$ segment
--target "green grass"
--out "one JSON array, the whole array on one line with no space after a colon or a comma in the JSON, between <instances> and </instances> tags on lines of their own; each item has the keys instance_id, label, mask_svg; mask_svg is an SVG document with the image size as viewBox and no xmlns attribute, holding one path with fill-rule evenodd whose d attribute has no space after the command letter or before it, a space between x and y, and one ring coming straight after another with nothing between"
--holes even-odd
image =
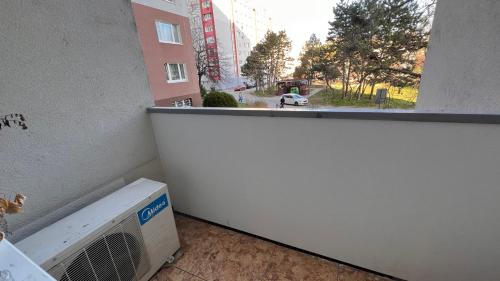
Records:
<instances>
[{"instance_id":1,"label":"green grass","mask_svg":"<svg viewBox=\"0 0 500 281\"><path fill-rule=\"evenodd\" d=\"M341 90L341 84L336 84L332 87L335 89L322 90L317 94L309 98L309 104L321 106L332 106L339 107L343 106L352 107L379 107L375 102L375 92L371 101L369 98L369 88L366 89L360 100L359 101L355 95L342 99ZM389 91L388 99L385 105L382 105L382 108L409 109L414 109L418 93L417 94L417 89L408 87L399 90L391 87ZM385 88L388 86L378 84L376 88Z\"/></svg>"},{"instance_id":2,"label":"green grass","mask_svg":"<svg viewBox=\"0 0 500 281\"><path fill-rule=\"evenodd\" d=\"M276 90L273 88L266 88L268 89L256 91L251 94L255 96L258 97L272 97L276 96Z\"/></svg>"},{"instance_id":3,"label":"green grass","mask_svg":"<svg viewBox=\"0 0 500 281\"><path fill-rule=\"evenodd\" d=\"M321 89L325 88L325 85L323 84L313 84L308 87L311 89Z\"/></svg>"}]
</instances>

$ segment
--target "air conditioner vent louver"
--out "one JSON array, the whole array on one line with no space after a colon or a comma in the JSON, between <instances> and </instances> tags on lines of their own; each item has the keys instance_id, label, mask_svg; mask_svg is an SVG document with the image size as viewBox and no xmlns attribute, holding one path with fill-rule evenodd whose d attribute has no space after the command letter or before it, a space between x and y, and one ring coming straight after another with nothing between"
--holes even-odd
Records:
<instances>
[{"instance_id":1,"label":"air conditioner vent louver","mask_svg":"<svg viewBox=\"0 0 500 281\"><path fill-rule=\"evenodd\" d=\"M132 215L112 229L96 239L62 262L47 272L60 281L137 281L149 270L150 266L149 260L146 253L142 236L136 216Z\"/></svg>"}]
</instances>

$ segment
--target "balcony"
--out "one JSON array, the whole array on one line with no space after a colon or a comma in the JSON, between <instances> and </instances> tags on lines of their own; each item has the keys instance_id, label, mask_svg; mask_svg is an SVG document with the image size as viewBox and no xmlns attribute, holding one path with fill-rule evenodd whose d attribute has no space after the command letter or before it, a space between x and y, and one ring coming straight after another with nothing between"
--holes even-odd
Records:
<instances>
[{"instance_id":1,"label":"balcony","mask_svg":"<svg viewBox=\"0 0 500 281\"><path fill-rule=\"evenodd\" d=\"M499 81L499 2L495 0L440 0L436 14L436 23L422 86L422 95L416 111L370 111L350 108L331 110L154 108L131 8L127 1L51 1L0 1L0 110L2 114L20 112L27 118L28 130L2 126L0 133L0 189L15 190L28 196L24 213L8 218L10 234L8 239L16 242L142 177L168 183L184 254L173 266L163 268L152 280L388 280L497 280L499 275L500 199L500 150Z\"/></svg>"}]
</instances>

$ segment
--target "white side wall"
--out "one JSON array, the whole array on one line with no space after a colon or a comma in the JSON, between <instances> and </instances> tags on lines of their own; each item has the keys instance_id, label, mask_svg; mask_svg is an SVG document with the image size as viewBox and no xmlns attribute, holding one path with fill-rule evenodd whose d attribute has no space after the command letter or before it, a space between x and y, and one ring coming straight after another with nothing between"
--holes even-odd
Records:
<instances>
[{"instance_id":1,"label":"white side wall","mask_svg":"<svg viewBox=\"0 0 500 281\"><path fill-rule=\"evenodd\" d=\"M225 80L217 85L223 89L229 88L233 88L238 85L238 81L236 71L233 54L233 43L232 38L233 34L231 26L232 19L231 6L231 0L213 0L213 9L215 24L217 43L220 63Z\"/></svg>"},{"instance_id":2,"label":"white side wall","mask_svg":"<svg viewBox=\"0 0 500 281\"><path fill-rule=\"evenodd\" d=\"M156 146L149 117L145 113L145 109L154 103L149 89L142 55L129 1L32 0L0 1L0 114L23 113L28 117L29 130L10 129L0 130L0 190L6 189L21 192L28 196L24 214L8 217L14 241L94 200L106 192L110 192L123 184L141 176L161 177Z\"/></svg>"},{"instance_id":3,"label":"white side wall","mask_svg":"<svg viewBox=\"0 0 500 281\"><path fill-rule=\"evenodd\" d=\"M430 47L428 51L419 98L417 104L417 110L424 111L463 112L474 113L500 113L500 18L500 0L438 0L437 8L431 38Z\"/></svg>"},{"instance_id":4,"label":"white side wall","mask_svg":"<svg viewBox=\"0 0 500 281\"><path fill-rule=\"evenodd\" d=\"M500 210L499 197L500 130L498 125L325 119L225 116L154 113L152 117L155 134L175 209L179 211L337 259L409 280L498 280L500 255Z\"/></svg>"},{"instance_id":5,"label":"white side wall","mask_svg":"<svg viewBox=\"0 0 500 281\"><path fill-rule=\"evenodd\" d=\"M219 55L224 71L226 79L217 86L223 89L231 89L244 83L247 79L241 75L241 68L244 64L250 52L258 41L255 40L261 40L267 31L267 26L263 28L264 24L269 21L267 16L262 10L258 10L258 16L267 18L267 21L261 19L255 21L253 9L251 1L217 0L213 0L213 6ZM233 33L231 25L234 18L236 33L236 44L238 60L238 64L240 69L240 77L237 76L236 69L233 56L234 52L233 41L232 37ZM256 23L258 30L256 31Z\"/></svg>"}]
</instances>

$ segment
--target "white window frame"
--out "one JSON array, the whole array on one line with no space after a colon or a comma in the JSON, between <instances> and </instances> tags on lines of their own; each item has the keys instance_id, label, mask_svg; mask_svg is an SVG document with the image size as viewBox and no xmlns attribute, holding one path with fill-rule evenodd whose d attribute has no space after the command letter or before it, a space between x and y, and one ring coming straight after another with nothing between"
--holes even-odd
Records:
<instances>
[{"instance_id":1,"label":"white window frame","mask_svg":"<svg viewBox=\"0 0 500 281\"><path fill-rule=\"evenodd\" d=\"M203 17L203 21L208 21L212 20L212 14L204 14Z\"/></svg>"},{"instance_id":2,"label":"white window frame","mask_svg":"<svg viewBox=\"0 0 500 281\"><path fill-rule=\"evenodd\" d=\"M210 1L206 0L204 0L202 3L202 8L205 9L210 8L211 6L211 5Z\"/></svg>"},{"instance_id":3,"label":"white window frame","mask_svg":"<svg viewBox=\"0 0 500 281\"><path fill-rule=\"evenodd\" d=\"M216 43L215 38L214 36L208 36L206 40L207 44L214 44Z\"/></svg>"},{"instance_id":4,"label":"white window frame","mask_svg":"<svg viewBox=\"0 0 500 281\"><path fill-rule=\"evenodd\" d=\"M174 107L192 107L192 98L188 98L183 100L173 102L172 105Z\"/></svg>"},{"instance_id":5,"label":"white window frame","mask_svg":"<svg viewBox=\"0 0 500 281\"><path fill-rule=\"evenodd\" d=\"M186 64L180 63L166 63L165 65L165 69L167 73L167 83L177 83L188 82L188 80L187 69ZM184 73L184 78L181 77L181 79L175 80L173 80L171 79L172 75L170 71L170 65L177 65L177 67L179 74ZM180 67L181 64L183 67L183 72L181 72Z\"/></svg>"},{"instance_id":6,"label":"white window frame","mask_svg":"<svg viewBox=\"0 0 500 281\"><path fill-rule=\"evenodd\" d=\"M212 25L209 25L205 26L205 32L213 32L214 30L213 31L213 26Z\"/></svg>"},{"instance_id":7,"label":"white window frame","mask_svg":"<svg viewBox=\"0 0 500 281\"><path fill-rule=\"evenodd\" d=\"M171 44L182 45L183 42L181 34L181 28L179 24L175 24L167 22L157 20L155 23L155 26L157 34L158 41L161 43ZM162 24L171 26L170 31L171 29L171 33L172 39L176 40L175 39L176 36L175 36L174 32L177 32L177 37L178 35L179 42L163 40L162 39L160 35L160 27Z\"/></svg>"}]
</instances>

